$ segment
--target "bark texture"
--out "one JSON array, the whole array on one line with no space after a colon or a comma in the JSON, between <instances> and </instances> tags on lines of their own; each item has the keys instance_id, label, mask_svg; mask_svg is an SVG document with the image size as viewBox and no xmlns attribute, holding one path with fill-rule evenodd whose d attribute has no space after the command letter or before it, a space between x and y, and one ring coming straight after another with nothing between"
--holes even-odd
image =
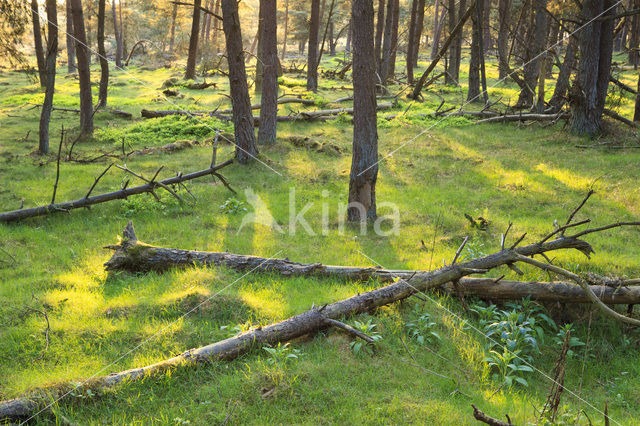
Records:
<instances>
[{"instance_id":1,"label":"bark texture","mask_svg":"<svg viewBox=\"0 0 640 426\"><path fill-rule=\"evenodd\" d=\"M56 60L57 56L58 42L57 7L56 0L47 0L45 4L48 24L47 31L48 36L47 49L45 61L45 72L46 78L45 95L40 117L39 130L39 152L45 154L49 152L49 126L51 113L53 106L53 97L55 89Z\"/></svg>"},{"instance_id":2,"label":"bark texture","mask_svg":"<svg viewBox=\"0 0 640 426\"><path fill-rule=\"evenodd\" d=\"M307 82L306 87L308 91L317 92L318 82L318 49L320 18L320 0L311 0L311 9L308 46L307 77Z\"/></svg>"},{"instance_id":3,"label":"bark texture","mask_svg":"<svg viewBox=\"0 0 640 426\"><path fill-rule=\"evenodd\" d=\"M34 47L36 56L39 78L41 87L46 87L45 55L44 50L40 23L39 8L37 0L31 0L31 6L30 4L32 18L32 22L34 41Z\"/></svg>"},{"instance_id":4,"label":"bark texture","mask_svg":"<svg viewBox=\"0 0 640 426\"><path fill-rule=\"evenodd\" d=\"M534 97L542 63L545 59L543 53L545 50L547 37L549 30L548 16L546 10L547 0L533 0L531 21L533 26L528 30L530 35L525 46L525 53L523 69L523 77L524 84L519 95L517 105L521 107L531 107L534 102Z\"/></svg>"},{"instance_id":5,"label":"bark texture","mask_svg":"<svg viewBox=\"0 0 640 426\"><path fill-rule=\"evenodd\" d=\"M455 43L451 43L449 49L449 58L445 72L445 84L454 85L458 85L458 73L459 67L457 63L457 47ZM456 0L448 0L448 22L449 38L453 33L457 23L456 4Z\"/></svg>"},{"instance_id":6,"label":"bark texture","mask_svg":"<svg viewBox=\"0 0 640 426\"><path fill-rule=\"evenodd\" d=\"M115 62L118 69L122 69L122 62L124 54L123 41L123 35L121 30L122 26L122 22L119 22L118 17L115 0L112 0L112 18L114 26L114 34L116 43ZM177 7L177 5L174 6Z\"/></svg>"},{"instance_id":7,"label":"bark texture","mask_svg":"<svg viewBox=\"0 0 640 426\"><path fill-rule=\"evenodd\" d=\"M226 42L227 56L229 67L230 92L233 111L234 132L236 147L235 155L239 163L245 164L257 156L257 151L254 130L254 123L248 89L240 23L237 4L236 0L222 0L223 26Z\"/></svg>"},{"instance_id":8,"label":"bark texture","mask_svg":"<svg viewBox=\"0 0 640 426\"><path fill-rule=\"evenodd\" d=\"M508 61L508 48L509 30L510 18L511 0L499 0L498 9L498 14L499 26L497 39L499 78L501 80L506 79L509 70Z\"/></svg>"},{"instance_id":9,"label":"bark texture","mask_svg":"<svg viewBox=\"0 0 640 426\"><path fill-rule=\"evenodd\" d=\"M261 42L262 49L261 56L263 64L263 73L262 90L260 114L260 121L258 133L258 143L265 144L270 144L275 143L276 137L276 127L278 104L278 83L277 68L278 64L277 51L277 30L276 17L277 11L276 0L260 0L260 14L262 18L261 23L262 27Z\"/></svg>"},{"instance_id":10,"label":"bark texture","mask_svg":"<svg viewBox=\"0 0 640 426\"><path fill-rule=\"evenodd\" d=\"M97 30L98 52L101 71L101 77L99 87L99 92L98 107L105 107L107 104L108 87L109 77L109 67L106 55L105 40L105 28L106 0L99 0L98 9L98 25Z\"/></svg>"},{"instance_id":11,"label":"bark texture","mask_svg":"<svg viewBox=\"0 0 640 426\"><path fill-rule=\"evenodd\" d=\"M93 109L90 77L89 50L87 44L84 22L82 4L81 0L70 0L72 11L74 32L80 92L80 124L82 132L86 134L93 134Z\"/></svg>"},{"instance_id":12,"label":"bark texture","mask_svg":"<svg viewBox=\"0 0 640 426\"><path fill-rule=\"evenodd\" d=\"M194 3L192 19L192 25L191 29L187 62L184 79L194 79L196 74L195 72L198 49L198 41L201 11L201 0L194 0Z\"/></svg>"},{"instance_id":13,"label":"bark texture","mask_svg":"<svg viewBox=\"0 0 640 426\"><path fill-rule=\"evenodd\" d=\"M76 63L75 50L75 45L72 37L73 33L73 23L70 0L65 0L66 33L66 40L67 62L67 72L72 73L76 71L77 67Z\"/></svg>"},{"instance_id":14,"label":"bark texture","mask_svg":"<svg viewBox=\"0 0 640 426\"><path fill-rule=\"evenodd\" d=\"M354 32L353 39L353 68L354 104L353 150L350 177L347 216L349 221L362 221L376 218L376 206L375 189L378 171L378 152L377 119L376 114L377 106L375 90L376 86L375 61L371 60L374 53L374 43L373 8L371 0L352 0L352 24L359 30Z\"/></svg>"}]
</instances>

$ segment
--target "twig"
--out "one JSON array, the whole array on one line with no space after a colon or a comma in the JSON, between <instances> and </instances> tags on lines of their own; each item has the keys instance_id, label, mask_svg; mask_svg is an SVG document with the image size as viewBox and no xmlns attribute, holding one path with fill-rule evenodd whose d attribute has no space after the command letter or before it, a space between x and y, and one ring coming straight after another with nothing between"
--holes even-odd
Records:
<instances>
[{"instance_id":1,"label":"twig","mask_svg":"<svg viewBox=\"0 0 640 426\"><path fill-rule=\"evenodd\" d=\"M462 251L469 240L470 239L469 236L466 236L464 240L456 252L451 265L454 265L458 259Z\"/></svg>"},{"instance_id":2,"label":"twig","mask_svg":"<svg viewBox=\"0 0 640 426\"><path fill-rule=\"evenodd\" d=\"M593 189L589 189L589 190L586 195L582 202L579 204L569 216L565 225L569 225L574 217L583 206L585 205L588 200L595 192Z\"/></svg>"},{"instance_id":3,"label":"twig","mask_svg":"<svg viewBox=\"0 0 640 426\"><path fill-rule=\"evenodd\" d=\"M64 136L64 127L62 124L61 130L61 134L58 152L57 156L56 179L54 184L51 204L53 205L55 202L56 195L60 172L60 162L61 152Z\"/></svg>"},{"instance_id":4,"label":"twig","mask_svg":"<svg viewBox=\"0 0 640 426\"><path fill-rule=\"evenodd\" d=\"M329 318L325 318L325 322L330 325L340 328L357 337L371 344L375 343L375 340L370 336L360 331L349 325L333 319Z\"/></svg>"},{"instance_id":5,"label":"twig","mask_svg":"<svg viewBox=\"0 0 640 426\"><path fill-rule=\"evenodd\" d=\"M473 404L471 404L473 411L473 415L475 419L486 424L493 426L513 426L508 415L506 415L508 422L505 422L491 417L487 415L481 411Z\"/></svg>"},{"instance_id":6,"label":"twig","mask_svg":"<svg viewBox=\"0 0 640 426\"><path fill-rule=\"evenodd\" d=\"M115 163L116 162L113 162L106 168L104 170L95 180L94 182L85 196L85 198L89 198L93 190L99 181L108 171Z\"/></svg>"}]
</instances>

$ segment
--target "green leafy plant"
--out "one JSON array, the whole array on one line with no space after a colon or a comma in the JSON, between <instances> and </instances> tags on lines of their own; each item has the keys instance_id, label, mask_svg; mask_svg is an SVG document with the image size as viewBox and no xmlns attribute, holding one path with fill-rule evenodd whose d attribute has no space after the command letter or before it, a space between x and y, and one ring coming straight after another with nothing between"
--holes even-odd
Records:
<instances>
[{"instance_id":1,"label":"green leafy plant","mask_svg":"<svg viewBox=\"0 0 640 426\"><path fill-rule=\"evenodd\" d=\"M280 366L286 363L287 361L298 360L302 353L299 349L294 348L288 343L283 344L279 343L274 347L267 346L263 347L263 350L268 353L269 357L267 361L270 364L276 366Z\"/></svg>"},{"instance_id":2,"label":"green leafy plant","mask_svg":"<svg viewBox=\"0 0 640 426\"><path fill-rule=\"evenodd\" d=\"M428 313L418 313L417 317L413 320L406 323L405 326L407 330L407 335L422 345L429 343L432 343L437 340L442 340L438 333L434 330L437 326L437 323L433 321L431 315ZM418 310L416 305L415 313Z\"/></svg>"},{"instance_id":3,"label":"green leafy plant","mask_svg":"<svg viewBox=\"0 0 640 426\"><path fill-rule=\"evenodd\" d=\"M377 325L375 322L374 324L370 318L366 322L355 320L352 326L356 329L366 334L372 338L374 342L370 343L364 341L360 339L350 342L350 346L354 354L358 354L364 352L370 355L373 354L373 348L384 338L381 334L376 331Z\"/></svg>"},{"instance_id":4,"label":"green leafy plant","mask_svg":"<svg viewBox=\"0 0 640 426\"><path fill-rule=\"evenodd\" d=\"M243 202L232 197L226 200L223 204L218 207L223 213L228 214L237 214L242 212L246 212L249 210L245 206L247 205Z\"/></svg>"},{"instance_id":5,"label":"green leafy plant","mask_svg":"<svg viewBox=\"0 0 640 426\"><path fill-rule=\"evenodd\" d=\"M530 372L534 371L531 367L522 362L520 355L522 351L518 350L509 350L505 346L501 352L492 349L489 355L483 360L487 362L490 368L495 368L498 372L493 374L495 379L502 380L505 385L509 387L516 383L518 383L524 386L528 386L528 382L522 377L522 373L526 372Z\"/></svg>"},{"instance_id":6,"label":"green leafy plant","mask_svg":"<svg viewBox=\"0 0 640 426\"><path fill-rule=\"evenodd\" d=\"M573 324L569 323L561 327L556 335L554 339L556 345L563 346L567 333L570 333L569 342L568 341L569 348L566 355L570 358L576 355L578 351L578 349L586 346L587 345L577 337L573 335L574 331Z\"/></svg>"}]
</instances>

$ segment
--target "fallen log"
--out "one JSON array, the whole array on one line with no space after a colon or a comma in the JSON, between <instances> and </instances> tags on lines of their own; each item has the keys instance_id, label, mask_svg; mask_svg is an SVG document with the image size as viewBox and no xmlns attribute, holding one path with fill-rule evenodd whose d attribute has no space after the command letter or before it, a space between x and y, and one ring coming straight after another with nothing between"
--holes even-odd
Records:
<instances>
[{"instance_id":1,"label":"fallen log","mask_svg":"<svg viewBox=\"0 0 640 426\"><path fill-rule=\"evenodd\" d=\"M487 415L483 412L478 409L474 404L471 404L473 410L473 414L474 418L480 422L487 424L491 426L510 426L514 425L511 422L510 417L506 414L507 422L502 421L491 417Z\"/></svg>"},{"instance_id":2,"label":"fallen log","mask_svg":"<svg viewBox=\"0 0 640 426\"><path fill-rule=\"evenodd\" d=\"M113 255L104 265L107 271L126 271L134 273L155 271L161 272L174 268L185 268L197 266L223 266L242 272L251 271L279 273L284 276L308 276L327 277L348 280L364 281L375 279L383 283L392 282L397 279L408 279L426 271L404 270L391 270L372 267L362 267L327 265L319 263L299 263L284 259L242 255L225 252L208 252L173 249L154 246L139 241L131 222L125 227L123 239L120 244L106 247L115 251ZM570 303L590 303L589 298L580 286L566 282L531 282L505 281L488 278L461 278L457 290L451 282L444 285L443 289L452 294L474 295L481 298L495 301L518 300L528 296L537 301L556 301ZM601 285L591 285L592 290L605 304L640 304L640 288L629 288L629 286L640 285L640 279L633 280L611 280Z\"/></svg>"},{"instance_id":3,"label":"fallen log","mask_svg":"<svg viewBox=\"0 0 640 426\"><path fill-rule=\"evenodd\" d=\"M0 213L0 222L9 222L21 220L28 218L46 215L58 212L63 212L67 213L71 210L85 207L118 199L125 199L130 196L145 193L154 193L155 189L165 187L209 175L213 175L218 177L223 180L218 171L232 163L234 160L228 160L221 164L213 167L184 175L180 175L170 178L158 181L153 180L147 184L135 187L126 188L116 191L93 196L88 195L82 198L76 200L17 210ZM91 189L96 185L94 184Z\"/></svg>"},{"instance_id":4,"label":"fallen log","mask_svg":"<svg viewBox=\"0 0 640 426\"><path fill-rule=\"evenodd\" d=\"M609 117L619 121L633 128L637 128L639 124L626 118L622 116L614 111L607 108L603 108L603 114Z\"/></svg>"},{"instance_id":5,"label":"fallen log","mask_svg":"<svg viewBox=\"0 0 640 426\"><path fill-rule=\"evenodd\" d=\"M513 122L536 121L552 121L564 118L568 118L569 114L565 112L558 114L541 114L529 113L521 114L503 115L485 118L477 121L476 124L496 122Z\"/></svg>"},{"instance_id":6,"label":"fallen log","mask_svg":"<svg viewBox=\"0 0 640 426\"><path fill-rule=\"evenodd\" d=\"M612 76L610 76L610 81L622 89L634 95L637 95L638 93L636 90L627 85L616 78Z\"/></svg>"}]
</instances>

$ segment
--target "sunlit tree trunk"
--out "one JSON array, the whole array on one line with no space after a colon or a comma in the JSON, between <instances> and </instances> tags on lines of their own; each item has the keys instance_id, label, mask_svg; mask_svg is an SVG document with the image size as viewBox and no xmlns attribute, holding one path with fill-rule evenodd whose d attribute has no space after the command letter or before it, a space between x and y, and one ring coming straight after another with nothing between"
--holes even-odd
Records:
<instances>
[{"instance_id":1,"label":"sunlit tree trunk","mask_svg":"<svg viewBox=\"0 0 640 426\"><path fill-rule=\"evenodd\" d=\"M240 21L237 0L222 0L223 28L225 36L229 73L230 91L233 113L234 131L236 148L235 155L238 162L244 164L255 158L257 153L254 130L254 125L250 99L248 90Z\"/></svg>"},{"instance_id":2,"label":"sunlit tree trunk","mask_svg":"<svg viewBox=\"0 0 640 426\"><path fill-rule=\"evenodd\" d=\"M178 7L176 3L174 3L172 8L170 34L169 49L169 53L173 54L174 50L175 38L176 20L177 16L177 7ZM114 16L115 18L115 13Z\"/></svg>"},{"instance_id":3,"label":"sunlit tree trunk","mask_svg":"<svg viewBox=\"0 0 640 426\"><path fill-rule=\"evenodd\" d=\"M570 77L573 70L575 68L576 56L578 48L578 44L577 37L571 36L569 40L562 65L560 68L552 96L549 103L555 112L559 111L566 102L566 97L570 84Z\"/></svg>"},{"instance_id":4,"label":"sunlit tree trunk","mask_svg":"<svg viewBox=\"0 0 640 426\"><path fill-rule=\"evenodd\" d=\"M413 62L413 66L417 67L418 63L419 51L422 37L424 22L425 8L426 0L418 0L419 2L417 12L417 22L416 27L415 42L413 46L414 51L412 54Z\"/></svg>"},{"instance_id":5,"label":"sunlit tree trunk","mask_svg":"<svg viewBox=\"0 0 640 426\"><path fill-rule=\"evenodd\" d=\"M384 30L385 8L385 0L378 0L378 6L377 17L375 34L374 51L378 73L380 73L382 60L381 56L382 42Z\"/></svg>"},{"instance_id":6,"label":"sunlit tree trunk","mask_svg":"<svg viewBox=\"0 0 640 426\"><path fill-rule=\"evenodd\" d=\"M311 11L309 27L308 56L307 73L307 82L306 87L308 91L317 92L318 82L318 74L317 70L318 66L318 41L319 35L320 15L319 11L320 5L320 0L311 0Z\"/></svg>"},{"instance_id":7,"label":"sunlit tree trunk","mask_svg":"<svg viewBox=\"0 0 640 426\"><path fill-rule=\"evenodd\" d=\"M262 92L260 114L260 121L258 135L258 143L263 144L270 144L275 143L276 138L277 104L278 91L277 70L278 63L277 52L277 9L276 0L260 0L260 12L262 29L261 40L262 49L261 56L263 63Z\"/></svg>"},{"instance_id":8,"label":"sunlit tree trunk","mask_svg":"<svg viewBox=\"0 0 640 426\"><path fill-rule=\"evenodd\" d=\"M106 0L99 0L98 11L98 23L97 30L98 52L101 71L101 77L99 87L99 93L98 106L103 107L107 105L108 86L109 76L109 68L108 61L106 57L105 38L104 34L105 28L105 18Z\"/></svg>"},{"instance_id":9,"label":"sunlit tree trunk","mask_svg":"<svg viewBox=\"0 0 640 426\"><path fill-rule=\"evenodd\" d=\"M511 0L499 0L498 11L498 15L499 25L497 42L498 54L498 59L499 79L502 80L507 77L508 69L508 47L509 31Z\"/></svg>"},{"instance_id":10,"label":"sunlit tree trunk","mask_svg":"<svg viewBox=\"0 0 640 426\"><path fill-rule=\"evenodd\" d=\"M372 0L352 0L352 23L358 30L353 33L353 83L354 87L353 150L349 186L349 205L347 211L347 216L350 221L361 221L376 218L376 204L375 191L378 169L377 163L378 159L376 105L375 86L376 88L375 61L370 60L374 54L374 31L373 18L374 14Z\"/></svg>"},{"instance_id":11,"label":"sunlit tree trunk","mask_svg":"<svg viewBox=\"0 0 640 426\"><path fill-rule=\"evenodd\" d=\"M80 96L80 124L82 132L86 134L93 134L93 111L89 61L89 51L87 46L82 5L82 0L71 0L71 4L73 20L74 36L76 44L75 46L77 57L77 64L79 80Z\"/></svg>"},{"instance_id":12,"label":"sunlit tree trunk","mask_svg":"<svg viewBox=\"0 0 640 426\"><path fill-rule=\"evenodd\" d=\"M194 79L195 77L196 62L198 50L198 33L200 25L200 17L201 13L200 9L201 5L201 0L194 0L194 3L192 19L192 24L190 36L189 46L187 62L184 79Z\"/></svg>"},{"instance_id":13,"label":"sunlit tree trunk","mask_svg":"<svg viewBox=\"0 0 640 426\"><path fill-rule=\"evenodd\" d=\"M413 66L414 62L412 56L414 52L414 47L416 31L417 21L417 16L418 0L412 0L411 5L411 13L410 18L408 39L407 46L406 58L407 76L407 83L412 84L414 79L413 72Z\"/></svg>"},{"instance_id":14,"label":"sunlit tree trunk","mask_svg":"<svg viewBox=\"0 0 640 426\"><path fill-rule=\"evenodd\" d=\"M44 154L49 153L49 126L51 113L53 105L53 99L55 86L56 63L58 44L57 4L56 0L46 0L45 4L48 24L47 27L47 49L45 61L46 84L45 91L45 95L41 112L39 127L39 153Z\"/></svg>"},{"instance_id":15,"label":"sunlit tree trunk","mask_svg":"<svg viewBox=\"0 0 640 426\"><path fill-rule=\"evenodd\" d=\"M67 72L71 73L75 72L77 68L76 64L75 53L75 44L72 37L73 31L73 22L71 10L70 0L66 0L65 3L66 31L66 40L67 62Z\"/></svg>"},{"instance_id":16,"label":"sunlit tree trunk","mask_svg":"<svg viewBox=\"0 0 640 426\"><path fill-rule=\"evenodd\" d=\"M532 17L533 26L530 30L531 36L526 39L531 42L526 46L526 51L525 62L523 66L524 86L521 90L517 104L522 107L529 107L533 105L534 98L542 61L544 60L541 54L545 50L547 37L549 30L549 25L546 10L547 0L533 0L533 6L532 13L535 12L535 17Z\"/></svg>"},{"instance_id":17,"label":"sunlit tree trunk","mask_svg":"<svg viewBox=\"0 0 640 426\"><path fill-rule=\"evenodd\" d=\"M383 84L387 81L389 74L389 69L391 58L393 43L393 26L396 1L394 0L387 0L387 5L385 17L384 35L382 49L382 59L378 69L378 73Z\"/></svg>"},{"instance_id":18,"label":"sunlit tree trunk","mask_svg":"<svg viewBox=\"0 0 640 426\"><path fill-rule=\"evenodd\" d=\"M283 45L281 54L281 58L283 62L284 61L286 57L287 43L288 31L289 9L289 0L285 0L285 11L284 24Z\"/></svg>"},{"instance_id":19,"label":"sunlit tree trunk","mask_svg":"<svg viewBox=\"0 0 640 426\"><path fill-rule=\"evenodd\" d=\"M34 43L35 53L36 55L39 79L41 87L46 87L45 59L39 15L39 8L37 0L31 0L31 9Z\"/></svg>"},{"instance_id":20,"label":"sunlit tree trunk","mask_svg":"<svg viewBox=\"0 0 640 426\"><path fill-rule=\"evenodd\" d=\"M114 26L114 31L116 43L115 62L118 69L122 68L123 49L122 34L120 30L121 26L118 21L117 13L116 8L116 4L115 0L112 0L112 15ZM174 6L177 7L177 5Z\"/></svg>"},{"instance_id":21,"label":"sunlit tree trunk","mask_svg":"<svg viewBox=\"0 0 640 426\"><path fill-rule=\"evenodd\" d=\"M458 85L458 76L455 74L458 67L456 63L457 58L456 43L451 43L449 50L449 57L445 77L445 84L454 85ZM457 23L456 4L456 0L448 0L448 25L449 35L452 34Z\"/></svg>"}]
</instances>

